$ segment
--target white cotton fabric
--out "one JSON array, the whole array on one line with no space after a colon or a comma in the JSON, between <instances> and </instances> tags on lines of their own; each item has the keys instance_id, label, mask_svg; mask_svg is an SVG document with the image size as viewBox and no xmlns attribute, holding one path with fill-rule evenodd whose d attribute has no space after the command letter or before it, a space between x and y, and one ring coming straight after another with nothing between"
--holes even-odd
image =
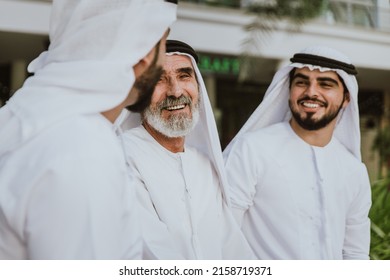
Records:
<instances>
[{"instance_id":1,"label":"white cotton fabric","mask_svg":"<svg viewBox=\"0 0 390 280\"><path fill-rule=\"evenodd\" d=\"M0 259L140 259L142 252L142 242L138 217L134 207L135 203L134 190L128 179L122 150L113 131L113 126L100 113L86 116L74 116L48 128L15 151L1 156L0 169Z\"/></svg>"},{"instance_id":2,"label":"white cotton fabric","mask_svg":"<svg viewBox=\"0 0 390 280\"><path fill-rule=\"evenodd\" d=\"M185 137L185 152L175 154L168 151L146 132L141 123L140 114L130 113L124 111L117 121L125 129L129 129L124 134L125 147L137 147L126 152L132 175L138 183L137 192L139 200L142 206L143 236L148 247L149 253L145 258L170 259L253 259L254 255L233 217L229 206L227 182L218 134L212 109L202 77L194 59L189 54L174 52L167 55L184 55L190 57L199 83L200 107L200 115L199 120L194 130Z\"/></svg>"},{"instance_id":3,"label":"white cotton fabric","mask_svg":"<svg viewBox=\"0 0 390 280\"><path fill-rule=\"evenodd\" d=\"M126 132L124 136L125 144L130 148L127 157L136 186L137 196L141 206L140 213L143 237L149 252L144 258L162 259L252 259L253 255L228 206L222 195L220 182L216 171L209 158L190 146L185 145L185 152L172 153L159 144L142 125Z\"/></svg>"},{"instance_id":4,"label":"white cotton fabric","mask_svg":"<svg viewBox=\"0 0 390 280\"><path fill-rule=\"evenodd\" d=\"M359 161L334 137L326 147L310 146L295 134L288 122L283 122L255 131L244 134L237 140L226 161L226 165L229 181L233 187L233 208L238 217L242 217L240 221L243 232L258 259L302 259L368 259L370 240L370 223L368 216L371 202L369 178L365 166Z\"/></svg>"},{"instance_id":5,"label":"white cotton fabric","mask_svg":"<svg viewBox=\"0 0 390 280\"><path fill-rule=\"evenodd\" d=\"M348 74L344 70L326 68L313 65L297 63L293 63L284 67L277 71L271 83L266 92L263 100L237 134L230 144L226 148L224 153L228 153L235 141L243 134L250 131L255 131L261 128L280 122L291 120L291 112L288 104L289 96L289 73L294 67L299 68L307 67L311 69L317 69L321 71L334 71L341 76L345 83L350 94L350 102L346 108L340 111L337 124L333 136L337 138L356 158L361 159L360 142L360 132L358 102L358 85L355 76ZM341 61L346 63L351 64L350 60L343 54L333 49L322 46L313 46L307 48L299 53L303 53L321 56Z\"/></svg>"},{"instance_id":6,"label":"white cotton fabric","mask_svg":"<svg viewBox=\"0 0 390 280\"><path fill-rule=\"evenodd\" d=\"M160 0L53 0L50 30L51 44L48 51L43 53L29 65L29 71L34 73L0 111L0 259L134 259L142 257L138 218L134 202L135 194L128 176L122 149L115 133L116 128L99 113L112 109L122 103L127 96L135 80L133 66L153 48L176 18L176 5Z\"/></svg>"}]
</instances>

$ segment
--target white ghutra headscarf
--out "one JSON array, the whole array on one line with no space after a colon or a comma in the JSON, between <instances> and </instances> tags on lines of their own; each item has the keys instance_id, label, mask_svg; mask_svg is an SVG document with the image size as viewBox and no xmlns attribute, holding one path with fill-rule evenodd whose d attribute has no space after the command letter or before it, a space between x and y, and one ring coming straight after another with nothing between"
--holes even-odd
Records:
<instances>
[{"instance_id":1,"label":"white ghutra headscarf","mask_svg":"<svg viewBox=\"0 0 390 280\"><path fill-rule=\"evenodd\" d=\"M149 0L53 0L50 30L50 47L29 65L28 70L33 74L0 111L0 156L8 151L12 151L47 127L72 115L98 113L110 110L124 101L135 81L133 68L158 42L165 32L176 19L176 1Z\"/></svg>"},{"instance_id":2,"label":"white ghutra headscarf","mask_svg":"<svg viewBox=\"0 0 390 280\"><path fill-rule=\"evenodd\" d=\"M225 173L224 165L221 147L217 128L212 108L205 85L196 61L197 57L195 51L188 45L176 40L167 40L167 55L182 55L190 58L195 72L199 87L200 104L199 105L199 121L191 132L185 136L185 144L195 148L206 156L212 163L218 175L221 186L221 191L226 202L230 207L230 202L228 194L229 190ZM138 113L129 112L128 110L123 110L121 115L117 119L116 124L121 126L122 130L126 130L137 127L141 124L141 115Z\"/></svg>"},{"instance_id":3,"label":"white ghutra headscarf","mask_svg":"<svg viewBox=\"0 0 390 280\"><path fill-rule=\"evenodd\" d=\"M350 102L346 108L340 111L333 136L337 138L355 157L361 160L359 115L358 104L358 85L355 76L357 73L355 68L351 63L348 57L341 53L333 49L322 46L313 46L305 49L296 55L291 59L292 63L278 70L266 92L263 100L231 142L224 151L225 155L229 152L236 139L246 132L253 131L280 122L291 120L291 113L288 102L289 98L289 73L294 68L299 68L308 67L310 70L317 69L321 71L335 71L343 80L350 94Z\"/></svg>"}]
</instances>

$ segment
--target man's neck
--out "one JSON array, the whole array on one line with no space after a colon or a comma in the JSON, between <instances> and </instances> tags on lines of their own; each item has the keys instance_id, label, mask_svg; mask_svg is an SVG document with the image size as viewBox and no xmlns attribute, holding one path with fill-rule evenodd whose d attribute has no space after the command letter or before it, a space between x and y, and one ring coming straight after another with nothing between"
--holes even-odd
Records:
<instances>
[{"instance_id":1,"label":"man's neck","mask_svg":"<svg viewBox=\"0 0 390 280\"><path fill-rule=\"evenodd\" d=\"M144 123L142 124L149 134L162 146L166 149L173 153L184 152L184 148L185 138L183 137L179 137L171 138L164 135L156 130L146 122L142 122Z\"/></svg>"},{"instance_id":2,"label":"man's neck","mask_svg":"<svg viewBox=\"0 0 390 280\"><path fill-rule=\"evenodd\" d=\"M335 126L335 122L333 122L329 123L326 127L316 130L307 130L303 128L293 119L291 119L289 123L294 132L304 141L310 145L320 147L324 147L331 141L333 134L333 133Z\"/></svg>"}]
</instances>

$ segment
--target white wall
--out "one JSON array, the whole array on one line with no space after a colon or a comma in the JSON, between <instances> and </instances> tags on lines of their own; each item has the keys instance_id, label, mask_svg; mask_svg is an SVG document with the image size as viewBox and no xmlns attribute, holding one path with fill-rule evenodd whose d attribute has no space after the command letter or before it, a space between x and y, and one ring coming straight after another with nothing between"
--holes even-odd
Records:
<instances>
[{"instance_id":1,"label":"white wall","mask_svg":"<svg viewBox=\"0 0 390 280\"><path fill-rule=\"evenodd\" d=\"M49 25L51 4L46 2L28 1L0 0L0 31L13 32L29 33L38 34L48 34L49 30Z\"/></svg>"}]
</instances>

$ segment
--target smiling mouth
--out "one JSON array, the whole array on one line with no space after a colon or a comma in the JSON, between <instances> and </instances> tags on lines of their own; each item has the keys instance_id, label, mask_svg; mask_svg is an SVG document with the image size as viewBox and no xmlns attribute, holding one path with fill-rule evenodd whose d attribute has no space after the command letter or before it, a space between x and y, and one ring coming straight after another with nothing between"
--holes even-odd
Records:
<instances>
[{"instance_id":1,"label":"smiling mouth","mask_svg":"<svg viewBox=\"0 0 390 280\"><path fill-rule=\"evenodd\" d=\"M320 107L320 104L316 103L302 102L301 101L301 105L303 105L305 107L310 108L314 108L312 109Z\"/></svg>"},{"instance_id":2,"label":"smiling mouth","mask_svg":"<svg viewBox=\"0 0 390 280\"><path fill-rule=\"evenodd\" d=\"M181 104L181 105L170 106L165 108L165 110L172 111L184 109L186 105L185 104Z\"/></svg>"},{"instance_id":3,"label":"smiling mouth","mask_svg":"<svg viewBox=\"0 0 390 280\"><path fill-rule=\"evenodd\" d=\"M323 101L319 100L315 98L309 98L305 97L307 98L303 98L299 100L298 99L298 103L304 107L310 109L316 109L322 107L327 107L327 103Z\"/></svg>"}]
</instances>

